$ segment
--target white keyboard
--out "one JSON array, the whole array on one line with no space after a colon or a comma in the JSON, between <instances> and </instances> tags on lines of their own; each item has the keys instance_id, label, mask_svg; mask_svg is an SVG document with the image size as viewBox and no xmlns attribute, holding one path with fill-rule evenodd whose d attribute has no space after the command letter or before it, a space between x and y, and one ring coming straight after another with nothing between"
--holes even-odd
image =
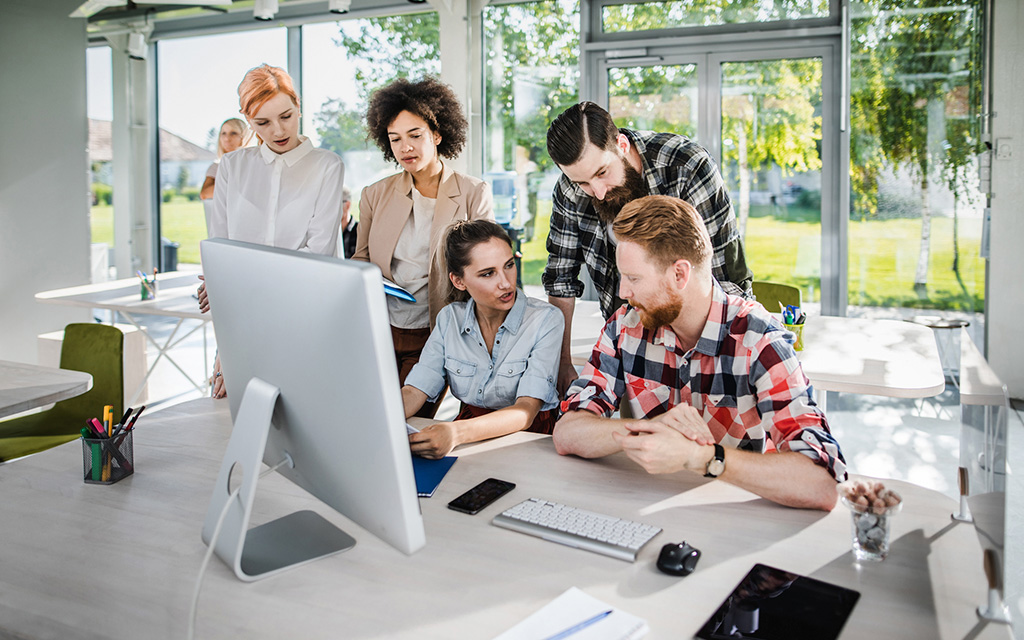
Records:
<instances>
[{"instance_id":1,"label":"white keyboard","mask_svg":"<svg viewBox=\"0 0 1024 640\"><path fill-rule=\"evenodd\" d=\"M569 546L587 550L630 562L635 561L638 550L662 530L658 527L592 512L561 504L531 497L494 517L492 524Z\"/></svg>"}]
</instances>

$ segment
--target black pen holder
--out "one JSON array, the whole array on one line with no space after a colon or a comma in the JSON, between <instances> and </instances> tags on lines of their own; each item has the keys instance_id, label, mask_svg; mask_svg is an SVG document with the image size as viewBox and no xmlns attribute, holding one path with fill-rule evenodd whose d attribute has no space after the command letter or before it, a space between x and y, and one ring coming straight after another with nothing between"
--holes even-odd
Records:
<instances>
[{"instance_id":1,"label":"black pen holder","mask_svg":"<svg viewBox=\"0 0 1024 640\"><path fill-rule=\"evenodd\" d=\"M83 462L84 482L92 484L112 484L134 473L133 446L133 432L130 431L110 438L81 438L83 449Z\"/></svg>"}]
</instances>

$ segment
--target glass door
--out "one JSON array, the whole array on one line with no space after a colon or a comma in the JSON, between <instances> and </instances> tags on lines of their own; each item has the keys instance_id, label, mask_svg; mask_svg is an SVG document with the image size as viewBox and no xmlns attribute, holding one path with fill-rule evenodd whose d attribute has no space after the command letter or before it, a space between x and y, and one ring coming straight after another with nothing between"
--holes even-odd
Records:
<instances>
[{"instance_id":1,"label":"glass door","mask_svg":"<svg viewBox=\"0 0 1024 640\"><path fill-rule=\"evenodd\" d=\"M621 128L677 133L695 140L700 140L699 124L702 120L699 110L698 62L663 62L641 66L612 66L606 69L608 94L606 104L616 123Z\"/></svg>"},{"instance_id":2,"label":"glass door","mask_svg":"<svg viewBox=\"0 0 1024 640\"><path fill-rule=\"evenodd\" d=\"M680 133L703 144L717 161L731 197L744 242L748 263L757 279L800 286L805 302L829 314L843 313L845 268L840 215L833 203L838 202L838 103L832 79L836 61L834 45L694 55L658 56L633 60L608 59L601 70L606 78L604 100L619 127Z\"/></svg>"},{"instance_id":3,"label":"glass door","mask_svg":"<svg viewBox=\"0 0 1024 640\"><path fill-rule=\"evenodd\" d=\"M719 84L716 97L719 134L715 151L733 202L748 261L756 280L794 285L801 289L805 304L820 304L822 313L839 314L840 261L838 213L835 209L837 181L837 119L824 71L831 61L830 47L772 52L751 52L742 56L712 56L712 62Z\"/></svg>"}]
</instances>

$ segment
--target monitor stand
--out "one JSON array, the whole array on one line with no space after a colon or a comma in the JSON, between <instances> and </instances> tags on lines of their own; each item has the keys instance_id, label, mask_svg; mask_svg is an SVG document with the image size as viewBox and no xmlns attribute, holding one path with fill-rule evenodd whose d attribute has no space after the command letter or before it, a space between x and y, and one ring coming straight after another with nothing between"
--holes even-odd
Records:
<instances>
[{"instance_id":1,"label":"monitor stand","mask_svg":"<svg viewBox=\"0 0 1024 640\"><path fill-rule=\"evenodd\" d=\"M229 566L241 581L255 581L308 562L344 551L354 546L355 540L318 514L310 510L299 511L248 530L260 470L275 405L280 395L279 388L255 377L248 383L242 399L209 505L202 532L202 540L209 545L217 522L230 497L229 480L234 467L242 472L241 490L228 507L214 550L216 555Z\"/></svg>"}]
</instances>

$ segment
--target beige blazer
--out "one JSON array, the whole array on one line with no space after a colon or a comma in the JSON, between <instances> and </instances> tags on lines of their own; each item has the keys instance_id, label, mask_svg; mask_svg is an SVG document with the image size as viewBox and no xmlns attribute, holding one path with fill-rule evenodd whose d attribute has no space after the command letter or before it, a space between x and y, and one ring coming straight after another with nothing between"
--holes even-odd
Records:
<instances>
[{"instance_id":1,"label":"beige blazer","mask_svg":"<svg viewBox=\"0 0 1024 640\"><path fill-rule=\"evenodd\" d=\"M394 250L401 232L412 213L413 203L412 196L413 182L410 174L404 171L363 188L359 206L359 222L355 253L352 259L371 262L379 267L384 277L392 280L391 265ZM490 186L481 180L454 171L444 164L438 191L433 222L431 229L428 283L429 325L433 327L436 315L445 304L444 296L447 273L445 266L440 263L439 252L445 231L451 223L461 220L493 219L493 200Z\"/></svg>"}]
</instances>

